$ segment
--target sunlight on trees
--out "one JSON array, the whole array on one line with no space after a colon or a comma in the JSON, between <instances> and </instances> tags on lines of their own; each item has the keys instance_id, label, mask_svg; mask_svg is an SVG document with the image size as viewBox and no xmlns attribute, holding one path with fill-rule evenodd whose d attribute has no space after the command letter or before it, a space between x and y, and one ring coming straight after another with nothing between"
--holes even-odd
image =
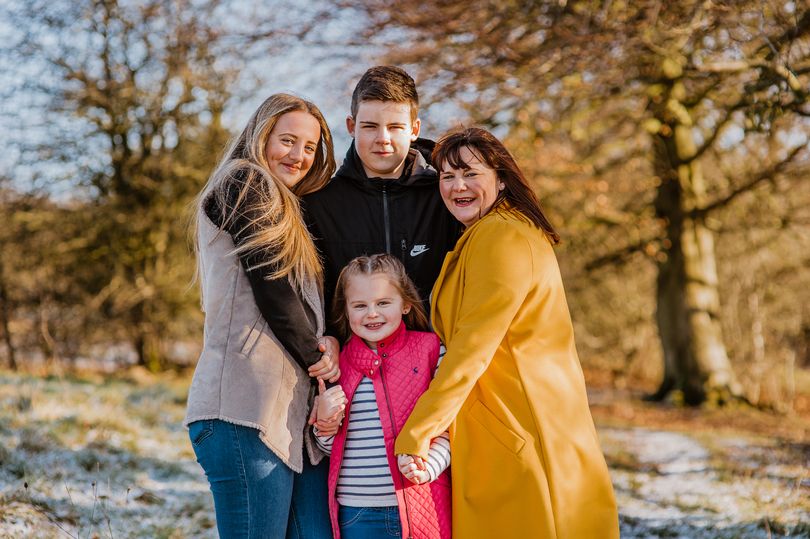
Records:
<instances>
[{"instance_id":1,"label":"sunlight on trees","mask_svg":"<svg viewBox=\"0 0 810 539\"><path fill-rule=\"evenodd\" d=\"M745 296L771 285L779 266L806 267L807 182L810 128L810 10L796 2L593 2L445 2L428 5L397 1L347 2L371 20L364 37L389 46L386 61L413 66L433 100L461 102L470 120L502 131L519 160L537 179L540 192L563 227L566 244L562 251L581 342L593 357L625 355L626 362L615 367L617 372L656 360L663 363L661 385L651 398L664 399L673 391L689 404L761 397L753 390L744 395L740 380L766 346L773 365L795 355L810 312L773 312L771 317L727 301L730 286ZM744 261L766 257L773 243L747 253L718 259L719 244L747 244L764 228L779 222L779 258L757 275L748 274ZM790 276L806 303L807 271ZM762 327L758 338L748 337L755 318ZM655 353L649 340L657 333L661 354ZM743 341L728 341L729 332L747 335ZM771 204L772 212L763 212L757 203ZM654 319L657 332L646 329Z\"/></svg>"},{"instance_id":2,"label":"sunlight on trees","mask_svg":"<svg viewBox=\"0 0 810 539\"><path fill-rule=\"evenodd\" d=\"M3 325L9 364L14 364L14 337L33 339L45 360L75 357L128 342L142 365L154 370L166 367L176 341L197 342L201 322L195 288L190 287L194 267L187 241L188 208L230 136L222 121L224 107L233 97L244 60L278 43L267 37L275 19L254 17L248 32L239 27L230 4L219 0L132 3L114 0L87 0L80 2L47 2L3 8L17 30L16 40L3 51L26 67L12 96L33 106L17 120L25 123L39 116L38 128L45 134L35 145L20 151L19 170L32 170L28 188L16 177L17 197L31 207L22 210L8 205L14 217L3 239L4 259L2 271ZM245 16L255 15L245 7Z\"/></svg>"}]
</instances>

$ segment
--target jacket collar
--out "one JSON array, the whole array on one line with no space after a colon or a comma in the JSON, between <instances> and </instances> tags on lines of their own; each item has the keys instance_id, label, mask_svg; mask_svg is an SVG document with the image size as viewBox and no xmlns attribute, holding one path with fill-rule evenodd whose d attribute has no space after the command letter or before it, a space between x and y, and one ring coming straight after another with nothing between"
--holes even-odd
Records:
<instances>
[{"instance_id":1,"label":"jacket collar","mask_svg":"<svg viewBox=\"0 0 810 539\"><path fill-rule=\"evenodd\" d=\"M435 143L427 139L418 139L412 144L401 175L398 179L369 178L366 173L355 147L353 140L343 161L335 176L347 179L362 189L372 191L379 191L384 188L394 190L409 186L425 186L438 184L438 176L435 170L429 163L429 156Z\"/></svg>"},{"instance_id":2,"label":"jacket collar","mask_svg":"<svg viewBox=\"0 0 810 539\"><path fill-rule=\"evenodd\" d=\"M401 322L398 328L387 338L377 343L377 351L376 353L367 346L363 340L353 334L350 338L344 350L344 353L349 365L359 370L365 375L371 376L379 369L387 358L393 355L403 348L407 340L407 330L404 322Z\"/></svg>"}]
</instances>

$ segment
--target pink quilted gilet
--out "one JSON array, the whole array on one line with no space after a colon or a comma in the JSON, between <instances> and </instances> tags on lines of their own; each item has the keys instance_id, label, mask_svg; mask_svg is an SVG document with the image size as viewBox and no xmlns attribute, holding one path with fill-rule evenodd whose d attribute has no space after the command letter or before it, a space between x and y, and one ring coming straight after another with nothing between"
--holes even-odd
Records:
<instances>
[{"instance_id":1,"label":"pink quilted gilet","mask_svg":"<svg viewBox=\"0 0 810 539\"><path fill-rule=\"evenodd\" d=\"M421 394L427 389L437 365L440 342L434 333L408 331L403 323L391 336L379 343L376 355L359 337L353 335L340 354L341 384L349 402L343 424L334 439L330 461L328 484L330 513L335 539L340 539L336 490L351 411L350 406L355 391L365 375L372 380L380 416L388 459L396 494L404 538L421 539L451 539L451 503L449 470L444 471L434 482L415 486L399 472L393 449L396 436L403 426Z\"/></svg>"}]
</instances>

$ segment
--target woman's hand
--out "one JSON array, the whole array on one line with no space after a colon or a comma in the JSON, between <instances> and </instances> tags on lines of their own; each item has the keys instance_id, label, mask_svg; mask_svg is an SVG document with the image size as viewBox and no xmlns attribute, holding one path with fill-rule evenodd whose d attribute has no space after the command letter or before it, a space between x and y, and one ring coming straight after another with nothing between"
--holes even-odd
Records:
<instances>
[{"instance_id":1,"label":"woman's hand","mask_svg":"<svg viewBox=\"0 0 810 539\"><path fill-rule=\"evenodd\" d=\"M397 457L398 466L401 473L414 484L423 484L430 481L430 476L427 470L426 464L422 458L416 455L407 455L399 454Z\"/></svg>"},{"instance_id":2,"label":"woman's hand","mask_svg":"<svg viewBox=\"0 0 810 539\"><path fill-rule=\"evenodd\" d=\"M319 339L319 349L323 354L320 360L308 369L308 374L312 377L316 377L333 383L337 381L340 375L339 362L339 344L336 338L329 336L324 336Z\"/></svg>"}]
</instances>

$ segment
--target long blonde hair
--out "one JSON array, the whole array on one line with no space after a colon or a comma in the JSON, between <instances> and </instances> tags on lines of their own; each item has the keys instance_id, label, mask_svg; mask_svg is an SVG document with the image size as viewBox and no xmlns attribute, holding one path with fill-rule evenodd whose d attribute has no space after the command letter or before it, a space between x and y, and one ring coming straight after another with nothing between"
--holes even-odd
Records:
<instances>
[{"instance_id":1,"label":"long blonde hair","mask_svg":"<svg viewBox=\"0 0 810 539\"><path fill-rule=\"evenodd\" d=\"M195 217L198 221L208 197L214 197L222 213L220 221L223 230L242 212L258 216L250 221L250 228L257 230L233 251L238 255L265 253L267 259L255 267L274 267L267 277L274 279L288 277L300 290L307 279L322 280L322 268L319 256L302 218L299 197L315 191L326 185L335 170L331 133L321 112L314 104L301 98L286 94L274 94L264 101L254 113L240 135L231 141L224 155L196 200ZM306 175L291 189L271 174L265 150L269 136L281 115L297 111L307 112L315 117L320 126L320 137L312 166ZM229 187L236 180L240 186L236 201L228 200Z\"/></svg>"},{"instance_id":2,"label":"long blonde hair","mask_svg":"<svg viewBox=\"0 0 810 539\"><path fill-rule=\"evenodd\" d=\"M354 258L342 269L338 278L332 306L332 317L339 336L343 342L348 340L351 334L347 311L346 290L350 278L357 275L363 275L384 274L402 298L405 306L410 306L410 311L402 316L407 329L417 331L429 331L429 321L421 302L419 294L413 282L407 274L404 266L400 260L389 254L383 253L369 256L362 256Z\"/></svg>"}]
</instances>

